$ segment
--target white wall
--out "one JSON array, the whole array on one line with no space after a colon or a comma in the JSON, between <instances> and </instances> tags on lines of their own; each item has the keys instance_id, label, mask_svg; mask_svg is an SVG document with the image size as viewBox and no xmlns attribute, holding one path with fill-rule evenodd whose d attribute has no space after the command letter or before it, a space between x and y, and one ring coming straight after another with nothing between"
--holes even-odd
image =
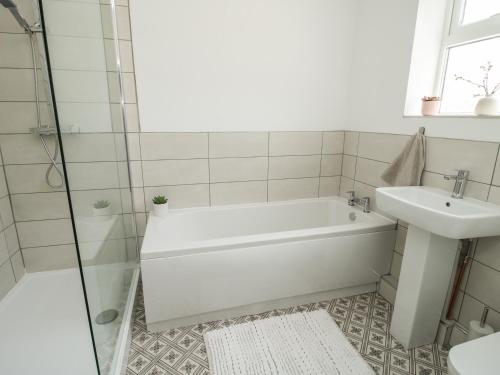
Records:
<instances>
[{"instance_id":1,"label":"white wall","mask_svg":"<svg viewBox=\"0 0 500 375\"><path fill-rule=\"evenodd\" d=\"M355 43L355 55L353 69L353 82L350 95L350 111L348 129L361 131L412 134L420 126L426 126L426 135L439 137L494 141L500 141L500 119L456 118L441 118L403 117L406 93L417 10L418 0L362 0L359 13L359 27ZM428 95L421 92L421 96Z\"/></svg>"},{"instance_id":2,"label":"white wall","mask_svg":"<svg viewBox=\"0 0 500 375\"><path fill-rule=\"evenodd\" d=\"M142 131L222 131L333 130L346 129L353 40L356 24L359 0L130 0L135 65Z\"/></svg>"}]
</instances>

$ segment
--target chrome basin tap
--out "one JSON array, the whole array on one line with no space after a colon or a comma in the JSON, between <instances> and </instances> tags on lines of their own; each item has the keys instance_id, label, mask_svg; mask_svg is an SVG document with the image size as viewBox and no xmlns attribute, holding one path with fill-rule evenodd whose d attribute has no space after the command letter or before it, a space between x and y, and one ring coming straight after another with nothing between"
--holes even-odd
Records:
<instances>
[{"instance_id":1,"label":"chrome basin tap","mask_svg":"<svg viewBox=\"0 0 500 375\"><path fill-rule=\"evenodd\" d=\"M363 208L363 212L368 213L370 212L370 198L368 197L359 198L355 197L355 192L353 191L349 191L347 192L348 196L348 202L347 202L349 206L353 206L357 205L362 207Z\"/></svg>"},{"instance_id":2,"label":"chrome basin tap","mask_svg":"<svg viewBox=\"0 0 500 375\"><path fill-rule=\"evenodd\" d=\"M455 184L451 195L454 198L458 199L462 199L464 195L465 188L469 174L469 171L465 170L457 170L457 175L445 175L444 178L446 180L455 180Z\"/></svg>"}]
</instances>

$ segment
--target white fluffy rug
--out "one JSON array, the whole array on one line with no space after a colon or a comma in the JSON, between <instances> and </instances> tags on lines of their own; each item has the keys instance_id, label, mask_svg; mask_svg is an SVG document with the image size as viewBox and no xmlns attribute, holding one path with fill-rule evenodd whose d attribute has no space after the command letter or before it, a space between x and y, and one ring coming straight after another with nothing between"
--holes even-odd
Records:
<instances>
[{"instance_id":1,"label":"white fluffy rug","mask_svg":"<svg viewBox=\"0 0 500 375\"><path fill-rule=\"evenodd\" d=\"M204 337L207 349L210 371L211 375L302 375L307 374L324 375L373 375L374 372L347 340L328 313L324 310L291 314L231 326L205 333Z\"/></svg>"}]
</instances>

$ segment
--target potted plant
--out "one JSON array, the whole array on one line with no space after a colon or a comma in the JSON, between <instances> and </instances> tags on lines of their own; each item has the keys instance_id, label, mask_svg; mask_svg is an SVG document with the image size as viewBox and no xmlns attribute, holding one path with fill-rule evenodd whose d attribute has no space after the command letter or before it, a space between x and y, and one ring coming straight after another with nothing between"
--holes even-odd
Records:
<instances>
[{"instance_id":1,"label":"potted plant","mask_svg":"<svg viewBox=\"0 0 500 375\"><path fill-rule=\"evenodd\" d=\"M156 196L152 199L153 203L153 212L154 216L160 217L164 217L167 216L168 212L168 199L164 196Z\"/></svg>"},{"instance_id":2,"label":"potted plant","mask_svg":"<svg viewBox=\"0 0 500 375\"><path fill-rule=\"evenodd\" d=\"M99 200L93 204L93 214L94 216L103 218L111 216L111 204L109 201L105 200Z\"/></svg>"},{"instance_id":3,"label":"potted plant","mask_svg":"<svg viewBox=\"0 0 500 375\"><path fill-rule=\"evenodd\" d=\"M438 115L440 108L441 101L440 97L434 96L424 96L422 99L422 115L427 116L433 116Z\"/></svg>"},{"instance_id":4,"label":"potted plant","mask_svg":"<svg viewBox=\"0 0 500 375\"><path fill-rule=\"evenodd\" d=\"M480 67L480 68L484 75L482 81L478 83L464 77L455 75L455 79L463 81L472 85L480 89L480 93L473 95L476 97L480 97L475 107L474 114L481 116L498 116L500 111L500 100L493 96L500 91L500 82L495 85L490 85L489 78L490 80L490 73L493 68L492 62L487 62L487 64Z\"/></svg>"}]
</instances>

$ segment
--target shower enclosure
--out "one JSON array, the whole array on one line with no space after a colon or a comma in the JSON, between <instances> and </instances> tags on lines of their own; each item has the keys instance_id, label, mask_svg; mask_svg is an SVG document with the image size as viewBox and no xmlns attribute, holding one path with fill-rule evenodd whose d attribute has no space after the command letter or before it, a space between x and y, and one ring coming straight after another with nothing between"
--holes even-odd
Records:
<instances>
[{"instance_id":1,"label":"shower enclosure","mask_svg":"<svg viewBox=\"0 0 500 375\"><path fill-rule=\"evenodd\" d=\"M135 292L139 277L137 240L127 152L126 115L127 99L136 94L125 89L120 56L130 44L117 25L115 1L27 0L0 0L0 17L16 23L19 29L11 25L6 34L15 34L6 45L23 51L31 59L22 72L32 84L30 94L20 100L6 90L0 96L0 102L11 103L13 109L20 101L33 109L33 119L24 129L15 129L13 125L2 124L0 147L14 222L26 273L0 302L0 319L10 324L0 327L6 334L0 337L0 373L24 373L28 371L56 374L119 374L126 359ZM30 200L43 207L27 218L21 202ZM29 161L26 156L27 143L38 159ZM31 357L30 349L37 352L34 362L22 360L21 355ZM33 330L38 330L44 334L22 337ZM32 340L24 346L16 341ZM23 190L19 186L19 179L23 179Z\"/></svg>"}]
</instances>

